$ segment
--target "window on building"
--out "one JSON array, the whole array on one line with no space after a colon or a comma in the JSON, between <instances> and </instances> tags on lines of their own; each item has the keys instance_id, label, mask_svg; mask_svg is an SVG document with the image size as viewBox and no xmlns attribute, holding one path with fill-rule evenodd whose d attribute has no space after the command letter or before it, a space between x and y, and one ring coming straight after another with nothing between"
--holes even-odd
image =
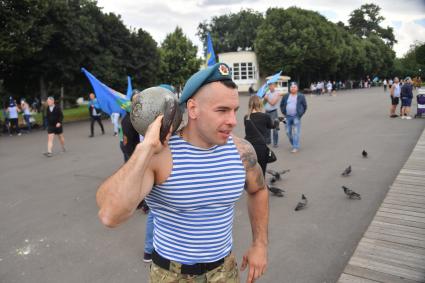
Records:
<instances>
[{"instance_id":1,"label":"window on building","mask_svg":"<svg viewBox=\"0 0 425 283\"><path fill-rule=\"evenodd\" d=\"M233 63L233 79L236 80L240 80L255 79L256 77L256 73L254 65L252 62L244 62L240 63Z\"/></svg>"}]
</instances>

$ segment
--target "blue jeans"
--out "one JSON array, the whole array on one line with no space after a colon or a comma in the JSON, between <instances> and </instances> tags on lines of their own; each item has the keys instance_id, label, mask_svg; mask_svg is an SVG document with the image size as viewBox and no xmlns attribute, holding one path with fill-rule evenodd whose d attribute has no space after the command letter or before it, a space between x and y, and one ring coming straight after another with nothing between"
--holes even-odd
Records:
<instances>
[{"instance_id":1,"label":"blue jeans","mask_svg":"<svg viewBox=\"0 0 425 283\"><path fill-rule=\"evenodd\" d=\"M266 141L266 143L269 144L271 143L271 135L273 138L273 145L278 145L278 130L274 129L270 129L269 132L271 133L267 136ZM272 121L273 124L274 122L274 121L278 119L278 111L276 110L271 112L267 112L265 113L269 116Z\"/></svg>"},{"instance_id":2,"label":"blue jeans","mask_svg":"<svg viewBox=\"0 0 425 283\"><path fill-rule=\"evenodd\" d=\"M151 211L149 209L149 211L146 223L145 243L144 248L144 252L147 253L151 254L152 253L154 248L153 245L153 232L154 226L153 219L154 217Z\"/></svg>"},{"instance_id":3,"label":"blue jeans","mask_svg":"<svg viewBox=\"0 0 425 283\"><path fill-rule=\"evenodd\" d=\"M28 115L24 115L24 118L27 128L28 131L31 131L31 127L30 118L32 116Z\"/></svg>"},{"instance_id":4,"label":"blue jeans","mask_svg":"<svg viewBox=\"0 0 425 283\"><path fill-rule=\"evenodd\" d=\"M293 148L298 150L299 148L299 144L300 132L301 122L300 118L299 118L295 116L286 116L286 129L289 140Z\"/></svg>"}]
</instances>

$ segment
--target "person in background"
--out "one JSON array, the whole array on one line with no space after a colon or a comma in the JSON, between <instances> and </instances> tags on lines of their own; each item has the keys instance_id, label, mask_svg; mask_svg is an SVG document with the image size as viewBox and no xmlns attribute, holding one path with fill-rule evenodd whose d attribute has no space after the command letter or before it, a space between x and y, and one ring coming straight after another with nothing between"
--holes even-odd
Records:
<instances>
[{"instance_id":1,"label":"person in background","mask_svg":"<svg viewBox=\"0 0 425 283\"><path fill-rule=\"evenodd\" d=\"M413 87L412 82L410 77L406 77L404 81L404 83L401 88L401 95L400 93L402 109L401 116L402 119L412 119L412 117L408 115L410 114L410 109L413 97Z\"/></svg>"},{"instance_id":2,"label":"person in background","mask_svg":"<svg viewBox=\"0 0 425 283\"><path fill-rule=\"evenodd\" d=\"M286 116L286 126L287 134L289 141L292 146L292 153L297 153L300 147L299 139L300 141L301 119L307 109L307 103L304 95L298 92L298 86L294 81L290 87L290 93L284 96L281 102L280 107L282 114Z\"/></svg>"},{"instance_id":3,"label":"person in background","mask_svg":"<svg viewBox=\"0 0 425 283\"><path fill-rule=\"evenodd\" d=\"M250 142L253 146L256 153L258 162L262 169L264 177L266 171L267 165L268 153L269 149L266 144L266 139L269 134L269 129L276 127L272 121L269 116L262 112L263 105L257 95L250 97L248 105L248 113L244 116L245 135L245 139Z\"/></svg>"},{"instance_id":4,"label":"person in background","mask_svg":"<svg viewBox=\"0 0 425 283\"><path fill-rule=\"evenodd\" d=\"M63 119L63 115L62 111L59 107L55 105L55 101L53 97L48 97L47 102L48 106L46 114L47 119L48 123L48 127L47 129L48 135L47 152L43 154L47 157L51 157L53 155L52 153L54 137L55 135L58 136L62 149L62 152L65 152L65 140L63 134L63 129L62 125Z\"/></svg>"},{"instance_id":5,"label":"person in background","mask_svg":"<svg viewBox=\"0 0 425 283\"><path fill-rule=\"evenodd\" d=\"M11 135L10 128L10 124L8 112L8 104L4 103L2 103L2 112L4 119L3 132L6 130L9 136Z\"/></svg>"},{"instance_id":6,"label":"person in background","mask_svg":"<svg viewBox=\"0 0 425 283\"><path fill-rule=\"evenodd\" d=\"M118 134L120 125L119 124L120 113L113 112L115 113L112 113L110 117L111 117L111 121L113 125L114 129L114 134L112 135L117 136Z\"/></svg>"},{"instance_id":7,"label":"person in background","mask_svg":"<svg viewBox=\"0 0 425 283\"><path fill-rule=\"evenodd\" d=\"M273 83L269 84L269 91L264 95L265 107L265 112L270 118L273 122L277 120L278 122L278 113L279 103L281 98L281 94L276 90L276 83ZM273 141L273 147L278 147L279 135L279 128L274 128L273 130L269 130L269 134L266 139L266 143L269 144Z\"/></svg>"},{"instance_id":8,"label":"person in background","mask_svg":"<svg viewBox=\"0 0 425 283\"><path fill-rule=\"evenodd\" d=\"M11 97L9 99L9 105L7 109L8 118L9 118L10 127L10 131L9 135L11 136L14 130L16 132L18 136L21 136L22 134L19 127L18 118L19 109L18 108L15 100Z\"/></svg>"},{"instance_id":9,"label":"person in background","mask_svg":"<svg viewBox=\"0 0 425 283\"><path fill-rule=\"evenodd\" d=\"M89 109L89 113L91 118L90 131L91 133L89 137L94 137L94 124L96 121L99 125L103 136L105 132L101 119L101 109L99 104L93 92L89 94L90 100L88 105Z\"/></svg>"},{"instance_id":10,"label":"person in background","mask_svg":"<svg viewBox=\"0 0 425 283\"><path fill-rule=\"evenodd\" d=\"M395 113L396 111L397 106L399 103L400 95L401 91L401 87L400 86L398 77L395 77L391 87L390 90L391 105L390 108L390 117L393 118L394 118L399 116ZM402 116L401 112L401 108L400 111L400 116Z\"/></svg>"},{"instance_id":11,"label":"person in background","mask_svg":"<svg viewBox=\"0 0 425 283\"><path fill-rule=\"evenodd\" d=\"M30 132L31 132L31 124L30 120L31 116L30 108L29 104L24 100L26 99L21 99L21 109L23 112L23 116L27 127L27 131Z\"/></svg>"}]
</instances>

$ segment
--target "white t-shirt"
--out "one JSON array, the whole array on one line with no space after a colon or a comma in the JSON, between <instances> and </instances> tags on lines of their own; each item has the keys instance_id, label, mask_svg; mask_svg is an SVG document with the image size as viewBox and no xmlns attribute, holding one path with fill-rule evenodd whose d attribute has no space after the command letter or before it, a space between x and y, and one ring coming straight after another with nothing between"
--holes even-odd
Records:
<instances>
[{"instance_id":1,"label":"white t-shirt","mask_svg":"<svg viewBox=\"0 0 425 283\"><path fill-rule=\"evenodd\" d=\"M17 119L18 117L18 111L16 106L11 107L10 105L8 108L9 115L9 119Z\"/></svg>"}]
</instances>

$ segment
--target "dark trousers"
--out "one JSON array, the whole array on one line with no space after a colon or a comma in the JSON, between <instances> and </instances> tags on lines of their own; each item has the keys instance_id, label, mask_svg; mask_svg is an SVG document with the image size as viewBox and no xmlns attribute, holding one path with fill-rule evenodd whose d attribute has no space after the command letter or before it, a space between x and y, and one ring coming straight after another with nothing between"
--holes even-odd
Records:
<instances>
[{"instance_id":1,"label":"dark trousers","mask_svg":"<svg viewBox=\"0 0 425 283\"><path fill-rule=\"evenodd\" d=\"M265 145L260 145L262 144L256 145L257 144L253 145L255 152L256 152L258 164L259 164L263 172L263 176L265 176L267 166L268 152L269 148Z\"/></svg>"},{"instance_id":2,"label":"dark trousers","mask_svg":"<svg viewBox=\"0 0 425 283\"><path fill-rule=\"evenodd\" d=\"M92 117L91 118L91 126L90 124L91 135L94 135L94 123L97 121L101 129L103 135L104 133L104 128L102 123L101 118L100 116L94 116Z\"/></svg>"},{"instance_id":3,"label":"dark trousers","mask_svg":"<svg viewBox=\"0 0 425 283\"><path fill-rule=\"evenodd\" d=\"M18 118L11 118L13 119L9 119L10 123L10 134L14 133L13 132L13 128L14 129L16 133L20 133L20 131L18 123Z\"/></svg>"}]
</instances>

